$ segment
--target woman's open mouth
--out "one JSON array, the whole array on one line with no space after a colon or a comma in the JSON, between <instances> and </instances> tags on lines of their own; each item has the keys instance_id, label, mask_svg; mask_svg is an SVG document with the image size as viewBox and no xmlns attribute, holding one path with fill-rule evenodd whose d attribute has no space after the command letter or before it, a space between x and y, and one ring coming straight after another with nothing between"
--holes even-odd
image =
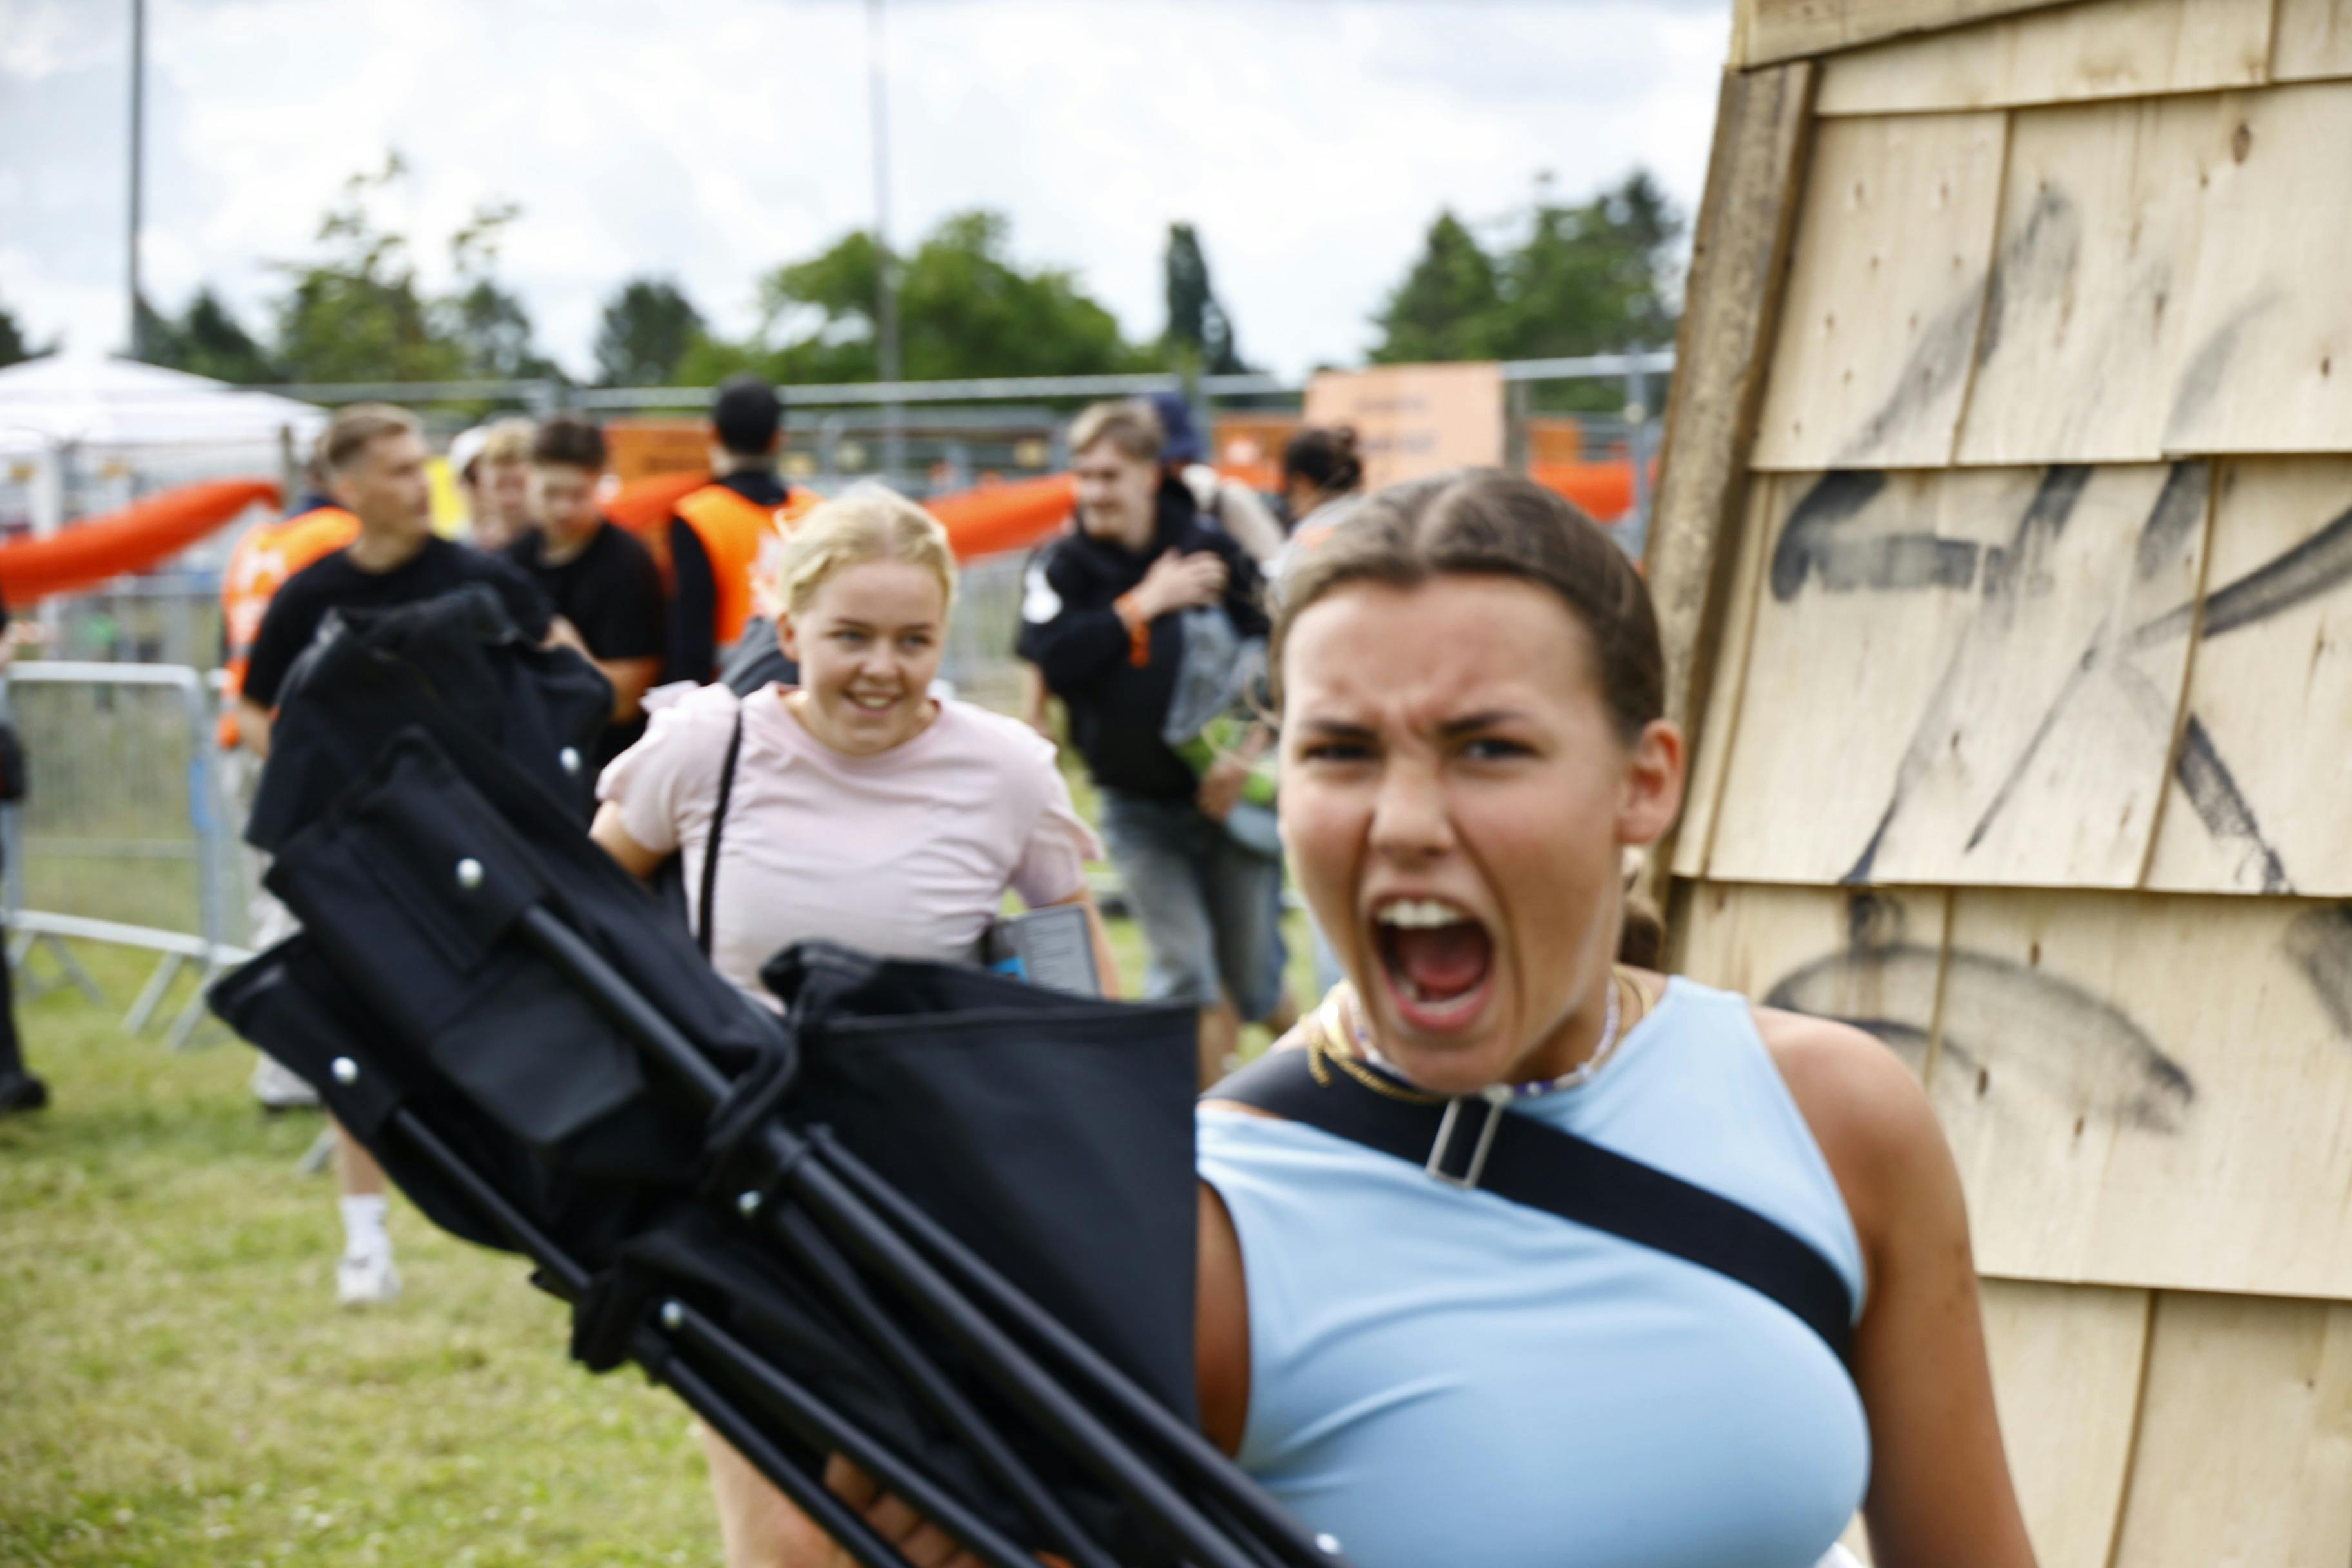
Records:
<instances>
[{"instance_id":1,"label":"woman's open mouth","mask_svg":"<svg viewBox=\"0 0 2352 1568\"><path fill-rule=\"evenodd\" d=\"M1493 939L1481 921L1442 899L1396 898L1381 901L1372 911L1373 940L1391 996L1405 1023L1418 1029L1443 1034L1464 1028L1476 1017L1487 996L1493 964Z\"/></svg>"},{"instance_id":2,"label":"woman's open mouth","mask_svg":"<svg viewBox=\"0 0 2352 1568\"><path fill-rule=\"evenodd\" d=\"M868 714L887 713L898 704L900 693L875 694L851 691L845 694L851 706Z\"/></svg>"}]
</instances>

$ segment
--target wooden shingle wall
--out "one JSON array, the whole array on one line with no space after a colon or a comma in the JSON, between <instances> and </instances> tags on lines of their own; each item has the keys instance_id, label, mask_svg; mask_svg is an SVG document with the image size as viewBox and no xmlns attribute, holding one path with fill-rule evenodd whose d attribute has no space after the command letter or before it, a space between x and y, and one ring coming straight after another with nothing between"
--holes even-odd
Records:
<instances>
[{"instance_id":1,"label":"wooden shingle wall","mask_svg":"<svg viewBox=\"0 0 2352 1568\"><path fill-rule=\"evenodd\" d=\"M1694 264L1649 570L1671 646L1670 707L1696 735L1689 807L1659 861L1678 964L1697 978L1872 1028L1922 1077L1967 1181L2003 1424L2029 1521L2046 1568L2342 1564L2352 1560L2352 0L1743 0Z\"/></svg>"}]
</instances>

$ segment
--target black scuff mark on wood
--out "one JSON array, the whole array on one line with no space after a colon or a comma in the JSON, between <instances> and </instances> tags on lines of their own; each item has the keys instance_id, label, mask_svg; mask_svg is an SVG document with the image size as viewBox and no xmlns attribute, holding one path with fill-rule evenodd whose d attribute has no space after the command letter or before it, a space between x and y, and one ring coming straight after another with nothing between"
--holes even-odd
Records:
<instances>
[{"instance_id":1,"label":"black scuff mark on wood","mask_svg":"<svg viewBox=\"0 0 2352 1568\"><path fill-rule=\"evenodd\" d=\"M2070 274L2078 260L2081 222L2077 205L2064 194L2044 186L2018 232L1999 249L1985 274L1969 279L1920 334L1886 398L1838 453L1838 465L1870 459L1894 434L1942 397L1973 365L1981 363L1998 344L2010 300L2018 289L2011 279L2021 277L2037 286Z\"/></svg>"},{"instance_id":2,"label":"black scuff mark on wood","mask_svg":"<svg viewBox=\"0 0 2352 1568\"><path fill-rule=\"evenodd\" d=\"M1791 510L1777 542L1769 571L1769 583L1774 597L1783 603L1796 598L1823 553L1832 548L1836 528L1855 517L1884 491L1887 477L1882 470L1833 470L1819 477Z\"/></svg>"},{"instance_id":3,"label":"black scuff mark on wood","mask_svg":"<svg viewBox=\"0 0 2352 1568\"><path fill-rule=\"evenodd\" d=\"M1884 944L1864 943L1798 966L1772 985L1763 999L1767 1005L1843 1021L1874 1035L1908 1061L1923 1058L1928 1035L1936 1028L1939 984L1942 1003L1941 1051L1954 1071L1990 1087L1996 1064L2002 1085L2025 1085L2071 1116L2163 1135L2180 1132L2198 1096L2194 1080L2126 1011L2067 979L1994 955L1961 949L1946 955L1925 944L1899 941Z\"/></svg>"},{"instance_id":4,"label":"black scuff mark on wood","mask_svg":"<svg viewBox=\"0 0 2352 1568\"><path fill-rule=\"evenodd\" d=\"M2271 288L2240 307L2201 343L2185 366L2165 426L2166 436L2202 415L2221 391L2231 362L2247 327L2280 302L2279 290Z\"/></svg>"},{"instance_id":5,"label":"black scuff mark on wood","mask_svg":"<svg viewBox=\"0 0 2352 1568\"><path fill-rule=\"evenodd\" d=\"M2097 665L2096 644L2081 658L2021 750L1965 841L1963 853L1973 853L1991 830L2003 810L2013 797L2036 756L2056 727L2064 710Z\"/></svg>"},{"instance_id":6,"label":"black scuff mark on wood","mask_svg":"<svg viewBox=\"0 0 2352 1568\"><path fill-rule=\"evenodd\" d=\"M1919 336L1887 397L1840 451L1833 463L1843 466L1870 459L1892 435L1949 391L1971 365L1982 306L1983 279L1972 279L1958 299L1937 312Z\"/></svg>"},{"instance_id":7,"label":"black scuff mark on wood","mask_svg":"<svg viewBox=\"0 0 2352 1568\"><path fill-rule=\"evenodd\" d=\"M2201 633L2209 638L2245 628L2331 592L2352 578L2352 510L2347 510L2310 536L2263 565L2206 595ZM2143 647L2187 633L2197 624L2196 605L2180 605L2134 631L2133 646Z\"/></svg>"},{"instance_id":8,"label":"black scuff mark on wood","mask_svg":"<svg viewBox=\"0 0 2352 1568\"><path fill-rule=\"evenodd\" d=\"M1985 293L1983 323L1975 354L1979 367L1990 362L2000 347L2011 303L2062 292L2073 280L2080 256L2081 223L2078 205L2069 195L2045 184L2039 188L2032 206L2017 234L2005 243L1989 275Z\"/></svg>"},{"instance_id":9,"label":"black scuff mark on wood","mask_svg":"<svg viewBox=\"0 0 2352 1568\"><path fill-rule=\"evenodd\" d=\"M2176 567L2182 553L2193 546L2200 534L2210 489L2210 466L2201 461L2173 464L2135 544L2134 571L2140 581L2147 582ZM2111 621L2100 627L2007 772L1966 840L1964 853L1975 852L2015 795L2035 758L2056 730L2064 710L2094 674L2112 667L2116 640ZM2082 489L2078 482L2073 493L2078 499Z\"/></svg>"},{"instance_id":10,"label":"black scuff mark on wood","mask_svg":"<svg viewBox=\"0 0 2352 1568\"><path fill-rule=\"evenodd\" d=\"M2338 1037L2352 1042L2352 904L2338 904L2298 916L2289 926L2284 942L2287 956L2310 983Z\"/></svg>"},{"instance_id":11,"label":"black scuff mark on wood","mask_svg":"<svg viewBox=\"0 0 2352 1568\"><path fill-rule=\"evenodd\" d=\"M1935 764L1933 737L1941 731L1941 719L1987 616L2004 622L2015 616L2018 595L2034 580L2027 564L2063 531L2096 471L2084 465L2054 465L2046 469L2005 551L1990 551L1979 621L1956 647L1914 730L1879 821L1863 852L1838 879L1842 885L1868 882L1887 832L1914 784Z\"/></svg>"},{"instance_id":12,"label":"black scuff mark on wood","mask_svg":"<svg viewBox=\"0 0 2352 1568\"><path fill-rule=\"evenodd\" d=\"M2200 719L2192 711L2188 717L2173 773L2209 834L2224 849L2234 849L2255 871L2263 892L2277 895L2294 891L2278 850L2265 838L2252 806Z\"/></svg>"},{"instance_id":13,"label":"black scuff mark on wood","mask_svg":"<svg viewBox=\"0 0 2352 1568\"><path fill-rule=\"evenodd\" d=\"M2154 581L2175 566L2201 533L2210 491L2212 466L2202 460L2175 462L2142 530L2135 553L2135 572L2141 582Z\"/></svg>"}]
</instances>

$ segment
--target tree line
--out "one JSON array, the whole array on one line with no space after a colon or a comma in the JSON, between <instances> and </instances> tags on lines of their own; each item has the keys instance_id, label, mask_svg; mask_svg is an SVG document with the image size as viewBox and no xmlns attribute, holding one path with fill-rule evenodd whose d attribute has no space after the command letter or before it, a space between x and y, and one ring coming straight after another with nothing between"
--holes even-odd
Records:
<instances>
[{"instance_id":1,"label":"tree line","mask_svg":"<svg viewBox=\"0 0 2352 1568\"><path fill-rule=\"evenodd\" d=\"M320 220L310 258L274 265L282 280L257 332L206 285L174 314L139 306L137 358L240 384L569 378L538 346L530 310L499 274L500 242L523 214L515 203L484 205L447 239L452 285L432 293L420 282L410 239L377 223L370 201L408 175L394 153L379 168L352 176ZM1476 223L1441 210L1425 233L1420 254L1370 319L1372 363L1525 358L1612 352L1671 342L1677 319L1682 216L1646 173L1638 172L1585 201L1559 202L1544 175L1523 208ZM1163 252L1165 322L1157 337L1134 341L1071 269L1020 263L1004 215L978 208L948 216L897 258L901 363L908 379L1189 370L1224 374L1252 369L1193 226L1171 223ZM597 385L705 384L746 369L788 385L879 379L876 314L882 256L871 232L856 231L758 279L759 322L741 339L719 334L673 279L638 276L622 282L604 304L591 380ZM0 305L0 365L42 353ZM1600 407L1615 395L1595 386Z\"/></svg>"}]
</instances>

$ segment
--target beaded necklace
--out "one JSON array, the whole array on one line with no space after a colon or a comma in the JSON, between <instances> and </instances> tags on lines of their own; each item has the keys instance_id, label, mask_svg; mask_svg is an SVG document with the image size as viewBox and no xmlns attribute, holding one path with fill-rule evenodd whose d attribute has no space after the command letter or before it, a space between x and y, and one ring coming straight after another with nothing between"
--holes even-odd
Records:
<instances>
[{"instance_id":1,"label":"beaded necklace","mask_svg":"<svg viewBox=\"0 0 2352 1568\"><path fill-rule=\"evenodd\" d=\"M1568 1073L1532 1082L1507 1086L1512 1098L1529 1098L1566 1090L1591 1081L1613 1057L1623 1039L1620 985L1632 984L1612 964L1601 1038L1588 1058ZM1349 1031L1361 1061L1385 1078L1418 1094L1409 1079L1380 1052L1364 1024L1360 1008L1348 1008ZM1319 1021L1325 1039L1340 1038L1338 991L1326 1000Z\"/></svg>"}]
</instances>

